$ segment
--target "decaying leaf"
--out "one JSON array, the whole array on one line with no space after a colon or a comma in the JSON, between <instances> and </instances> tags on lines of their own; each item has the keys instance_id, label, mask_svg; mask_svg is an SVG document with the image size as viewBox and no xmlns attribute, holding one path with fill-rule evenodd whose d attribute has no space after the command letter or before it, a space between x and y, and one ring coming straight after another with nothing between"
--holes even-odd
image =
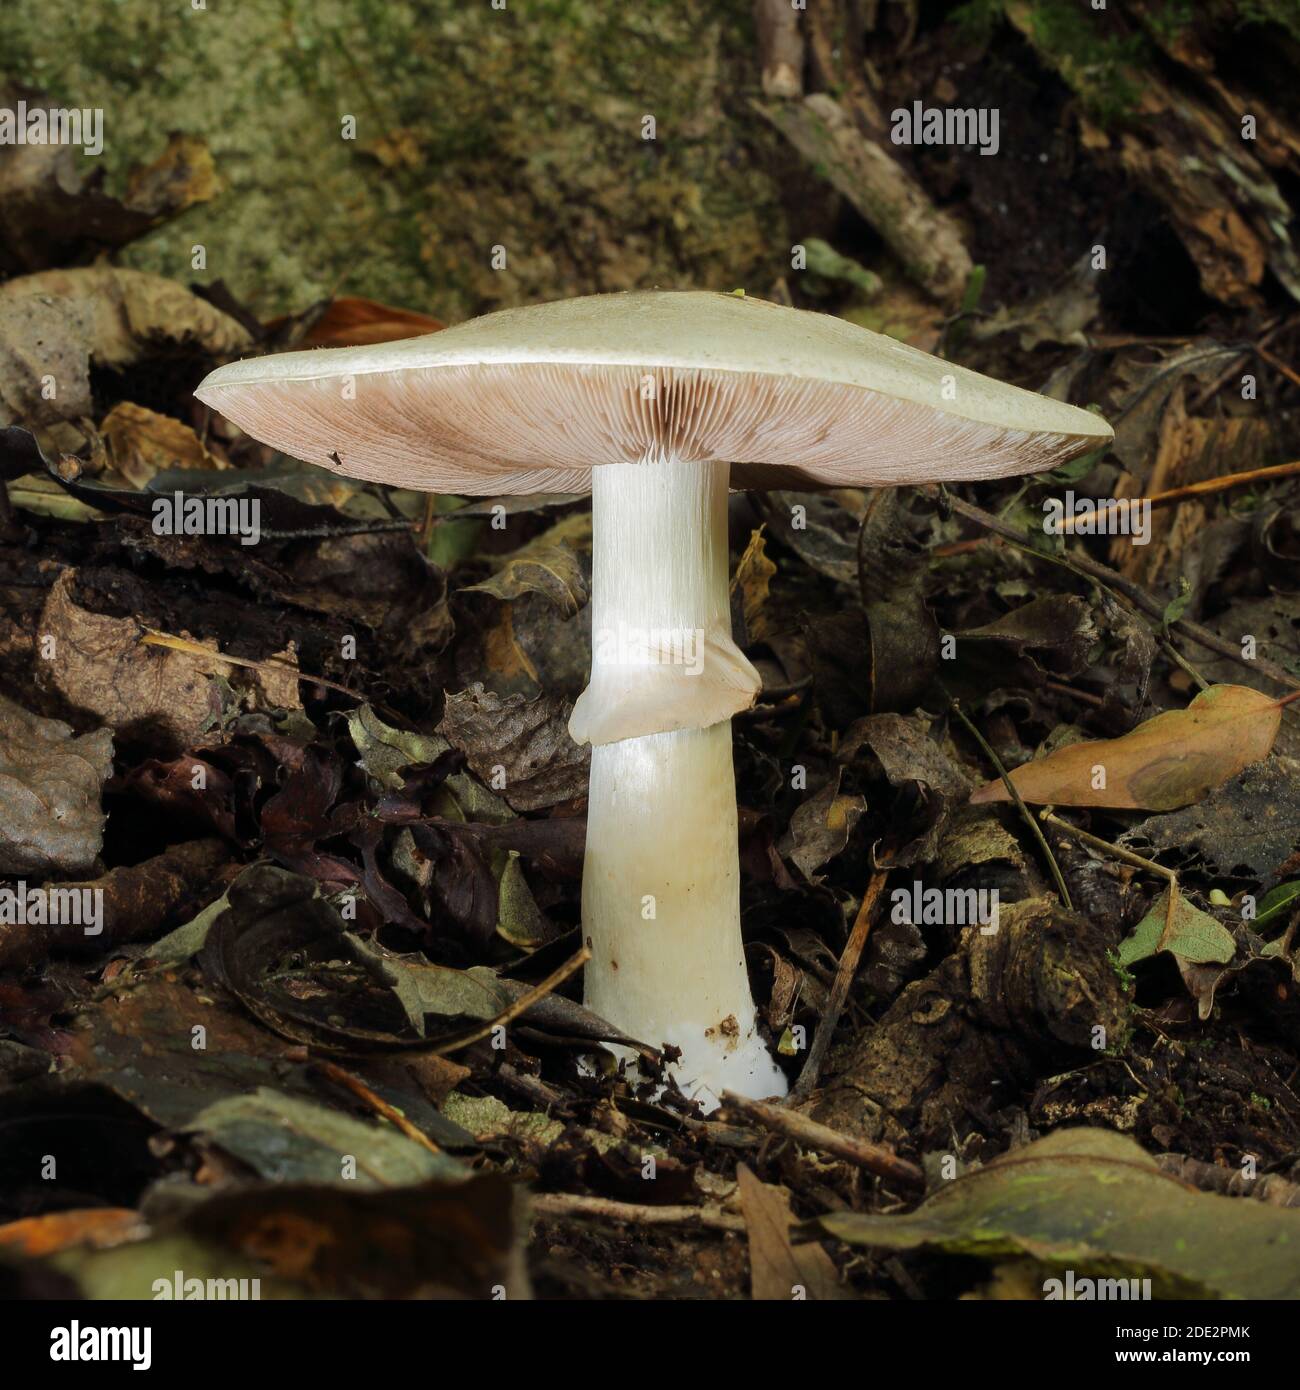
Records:
<instances>
[{"instance_id":1,"label":"decaying leaf","mask_svg":"<svg viewBox=\"0 0 1300 1390\"><path fill-rule=\"evenodd\" d=\"M737 1167L737 1178L748 1238L752 1299L795 1301L836 1299L841 1294L834 1264L824 1250L814 1244L793 1245L789 1235L792 1222L789 1194L785 1190L761 1182L745 1163Z\"/></svg>"},{"instance_id":2,"label":"decaying leaf","mask_svg":"<svg viewBox=\"0 0 1300 1390\"><path fill-rule=\"evenodd\" d=\"M734 634L741 647L762 640L767 631L767 619L764 609L772 578L777 574L777 567L767 556L762 527L754 531L737 567L731 583ZM734 622L738 609L739 623Z\"/></svg>"},{"instance_id":3,"label":"decaying leaf","mask_svg":"<svg viewBox=\"0 0 1300 1390\"><path fill-rule=\"evenodd\" d=\"M1038 1260L1049 1277L1061 1276L1150 1279L1152 1296L1171 1298L1300 1298L1300 1213L1195 1191L1163 1173L1135 1141L1105 1129L1071 1128L1046 1137L942 1186L913 1213L901 1216L838 1213L819 1218L818 1229L854 1245L900 1250L931 1249L989 1260L1022 1253Z\"/></svg>"},{"instance_id":4,"label":"decaying leaf","mask_svg":"<svg viewBox=\"0 0 1300 1390\"><path fill-rule=\"evenodd\" d=\"M68 724L34 715L0 695L0 873L17 874L39 873L74 874L91 870L101 848L105 818L100 799L102 786L112 770L112 733L106 728L76 738Z\"/></svg>"},{"instance_id":5,"label":"decaying leaf","mask_svg":"<svg viewBox=\"0 0 1300 1390\"><path fill-rule=\"evenodd\" d=\"M447 697L444 716L438 729L465 755L471 769L487 785L500 792L516 811L537 811L585 794L589 775L590 747L576 745L567 731L571 702L548 695L529 701L520 696L498 697L478 683L466 690Z\"/></svg>"},{"instance_id":6,"label":"decaying leaf","mask_svg":"<svg viewBox=\"0 0 1300 1390\"><path fill-rule=\"evenodd\" d=\"M206 1145L215 1145L245 1164L262 1178L276 1182L353 1183L362 1188L394 1187L436 1179L447 1182L469 1178L469 1168L448 1156L434 1153L387 1125L368 1123L322 1105L261 1086L250 1094L224 1098L203 1109L186 1128Z\"/></svg>"},{"instance_id":7,"label":"decaying leaf","mask_svg":"<svg viewBox=\"0 0 1300 1390\"><path fill-rule=\"evenodd\" d=\"M121 402L106 416L100 427L113 468L133 487L144 488L157 474L173 469L193 470L222 467L188 426L170 417L128 402Z\"/></svg>"},{"instance_id":8,"label":"decaying leaf","mask_svg":"<svg viewBox=\"0 0 1300 1390\"><path fill-rule=\"evenodd\" d=\"M1030 803L1169 811L1195 803L1248 766L1268 757L1281 723L1280 701L1243 686L1217 685L1200 692L1185 710L1161 713L1118 739L1079 742L1065 746L1012 772L1010 778L1023 800ZM977 804L1011 800L1003 782L998 778L978 789L970 799Z\"/></svg>"},{"instance_id":9,"label":"decaying leaf","mask_svg":"<svg viewBox=\"0 0 1300 1390\"><path fill-rule=\"evenodd\" d=\"M510 601L530 592L540 593L564 618L572 617L587 604L589 593L588 578L576 550L590 546L591 518L589 513L576 513L562 519L547 531L505 557L496 573L488 580L467 587L468 592L486 592L499 599Z\"/></svg>"},{"instance_id":10,"label":"decaying leaf","mask_svg":"<svg viewBox=\"0 0 1300 1390\"><path fill-rule=\"evenodd\" d=\"M792 815L788 834L781 843L781 851L793 861L810 881L817 882L814 872L843 850L856 824L866 810L866 802L860 795L842 795L839 790L843 769L836 768L833 776L818 792L803 803Z\"/></svg>"},{"instance_id":11,"label":"decaying leaf","mask_svg":"<svg viewBox=\"0 0 1300 1390\"><path fill-rule=\"evenodd\" d=\"M242 326L174 281L140 271L100 267L71 270L49 270L0 285L0 425L21 424L48 435L57 446L74 452L86 437L77 423L94 417L91 367L121 369L150 356L187 347L217 358L249 351L252 339ZM52 397L43 384L50 375L58 382L58 393ZM34 355L31 345L42 344Z\"/></svg>"},{"instance_id":12,"label":"decaying leaf","mask_svg":"<svg viewBox=\"0 0 1300 1390\"><path fill-rule=\"evenodd\" d=\"M1159 854L1162 859L1208 870L1221 880L1247 880L1268 886L1298 867L1296 826L1300 824L1300 762L1274 754L1267 761L1252 765L1196 805L1163 815L1150 816L1120 837L1119 843L1145 856Z\"/></svg>"},{"instance_id":13,"label":"decaying leaf","mask_svg":"<svg viewBox=\"0 0 1300 1390\"><path fill-rule=\"evenodd\" d=\"M231 671L218 654L216 641L191 644L198 650L212 650L211 658L162 646L144 645L145 628L133 617L115 617L82 607L74 598L75 570L64 570L52 586L42 615L42 630L52 641L52 658L44 664L50 682L71 705L94 714L121 737L136 739L151 733L173 750L197 740L206 728L212 706L209 678Z\"/></svg>"}]
</instances>

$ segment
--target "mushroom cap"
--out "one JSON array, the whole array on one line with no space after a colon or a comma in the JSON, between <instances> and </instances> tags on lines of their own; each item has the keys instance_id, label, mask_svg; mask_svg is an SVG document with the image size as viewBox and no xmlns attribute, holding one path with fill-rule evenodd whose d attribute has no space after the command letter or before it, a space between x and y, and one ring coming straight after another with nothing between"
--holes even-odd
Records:
<instances>
[{"instance_id":1,"label":"mushroom cap","mask_svg":"<svg viewBox=\"0 0 1300 1390\"><path fill-rule=\"evenodd\" d=\"M485 495L589 491L595 465L666 460L730 461L735 487L882 485L991 478L1045 471L1110 441L1113 431L1099 416L984 376L828 315L791 309L748 297L701 291L636 291L592 296L499 311L434 334L364 347L293 352L231 363L211 373L194 394L255 437L290 455L358 477L417 489Z\"/></svg>"}]
</instances>

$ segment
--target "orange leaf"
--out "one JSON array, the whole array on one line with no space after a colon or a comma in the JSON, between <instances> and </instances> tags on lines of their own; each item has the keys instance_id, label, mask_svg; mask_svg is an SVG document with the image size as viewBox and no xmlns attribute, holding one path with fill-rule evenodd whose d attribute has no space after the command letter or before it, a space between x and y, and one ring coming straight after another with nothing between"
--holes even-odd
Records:
<instances>
[{"instance_id":1,"label":"orange leaf","mask_svg":"<svg viewBox=\"0 0 1300 1390\"><path fill-rule=\"evenodd\" d=\"M1081 742L1063 747L1010 773L1010 779L1022 799L1028 803L1167 811L1193 804L1251 764L1267 757L1279 732L1282 701L1240 685L1214 685L1199 693L1185 709L1159 714L1118 739ZM971 797L971 803L1005 802L1011 799L1000 778L982 785Z\"/></svg>"},{"instance_id":2,"label":"orange leaf","mask_svg":"<svg viewBox=\"0 0 1300 1390\"><path fill-rule=\"evenodd\" d=\"M0 1245L34 1257L55 1254L75 1246L88 1245L95 1248L104 1248L144 1236L149 1229L137 1211L124 1208L92 1208L57 1211L40 1216L22 1219L0 1226Z\"/></svg>"},{"instance_id":3,"label":"orange leaf","mask_svg":"<svg viewBox=\"0 0 1300 1390\"><path fill-rule=\"evenodd\" d=\"M360 346L419 336L440 330L445 326L441 321L417 312L390 306L363 298L346 296L335 299L300 345L305 348L325 347Z\"/></svg>"}]
</instances>

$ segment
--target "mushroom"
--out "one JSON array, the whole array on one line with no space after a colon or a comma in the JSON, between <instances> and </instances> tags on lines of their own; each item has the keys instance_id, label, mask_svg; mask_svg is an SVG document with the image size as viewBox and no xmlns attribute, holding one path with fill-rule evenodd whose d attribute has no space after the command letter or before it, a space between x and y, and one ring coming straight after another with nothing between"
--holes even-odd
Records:
<instances>
[{"instance_id":1,"label":"mushroom","mask_svg":"<svg viewBox=\"0 0 1300 1390\"><path fill-rule=\"evenodd\" d=\"M591 490L593 511L592 672L569 722L573 739L593 745L581 921L592 956L584 974L587 1006L635 1038L681 1050L673 1071L685 1090L711 1108L724 1088L755 1097L785 1093L786 1080L758 1031L740 933L737 828L730 718L755 703L761 680L730 636L726 499L729 487L883 485L994 478L1045 471L1111 440L1111 429L1095 415L966 370L833 317L718 293L645 291L593 296L493 313L434 335L364 347L297 352L229 364L211 373L195 394L255 437L304 460L385 484L480 495Z\"/></svg>"}]
</instances>

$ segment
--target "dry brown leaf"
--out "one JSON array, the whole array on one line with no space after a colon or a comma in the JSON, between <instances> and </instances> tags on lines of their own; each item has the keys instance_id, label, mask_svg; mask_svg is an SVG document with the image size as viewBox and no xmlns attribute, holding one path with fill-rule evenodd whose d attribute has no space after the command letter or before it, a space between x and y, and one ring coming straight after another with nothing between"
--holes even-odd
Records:
<instances>
[{"instance_id":1,"label":"dry brown leaf","mask_svg":"<svg viewBox=\"0 0 1300 1390\"><path fill-rule=\"evenodd\" d=\"M191 654L142 645L143 628L135 619L98 614L80 606L72 596L74 571L64 571L52 587L41 617L41 635L52 640L52 656L44 665L53 684L71 705L91 712L116 732L135 739L151 729L172 747L187 746L202 733L211 711L210 676L228 672L212 643L212 661L205 661Z\"/></svg>"},{"instance_id":2,"label":"dry brown leaf","mask_svg":"<svg viewBox=\"0 0 1300 1390\"><path fill-rule=\"evenodd\" d=\"M303 348L320 347L361 346L419 336L438 331L445 326L440 320L418 312L387 305L366 298L344 296L335 299L312 327L300 344Z\"/></svg>"},{"instance_id":3,"label":"dry brown leaf","mask_svg":"<svg viewBox=\"0 0 1300 1390\"><path fill-rule=\"evenodd\" d=\"M1267 757L1280 729L1282 701L1243 686L1214 685L1199 693L1185 709L1159 714L1120 738L1074 743L1016 769L1009 777L1022 799L1028 803L1169 811L1195 803L1248 766ZM1000 778L982 785L970 798L974 804L1011 800Z\"/></svg>"},{"instance_id":4,"label":"dry brown leaf","mask_svg":"<svg viewBox=\"0 0 1300 1390\"><path fill-rule=\"evenodd\" d=\"M833 1300L841 1297L837 1271L829 1256L816 1244L793 1245L788 1234L792 1221L789 1195L785 1189L763 1184L744 1163L738 1165L737 1176L748 1240L751 1271L751 1297L755 1300Z\"/></svg>"},{"instance_id":5,"label":"dry brown leaf","mask_svg":"<svg viewBox=\"0 0 1300 1390\"><path fill-rule=\"evenodd\" d=\"M748 643L760 641L767 634L767 620L763 609L768 597L771 579L777 574L777 567L766 554L763 527L753 530L747 547L738 565L730 586L733 599L739 596L744 636Z\"/></svg>"},{"instance_id":6,"label":"dry brown leaf","mask_svg":"<svg viewBox=\"0 0 1300 1390\"><path fill-rule=\"evenodd\" d=\"M53 873L80 873L91 869L100 851L105 817L101 807L101 788L112 769L112 739L106 728L75 738L69 724L38 716L0 695L0 874Z\"/></svg>"},{"instance_id":7,"label":"dry brown leaf","mask_svg":"<svg viewBox=\"0 0 1300 1390\"><path fill-rule=\"evenodd\" d=\"M235 356L252 348L251 337L240 324L174 281L140 271L99 267L45 271L0 285L0 426L19 422L61 449L76 451L85 439L84 422L93 416L91 367L118 369L190 345L213 357ZM57 389L53 396L47 388L51 377Z\"/></svg>"},{"instance_id":8,"label":"dry brown leaf","mask_svg":"<svg viewBox=\"0 0 1300 1390\"><path fill-rule=\"evenodd\" d=\"M230 466L211 455L192 430L182 422L129 402L122 402L113 409L101 424L100 431L107 444L111 461L116 470L132 487L143 489L158 473L177 468L188 469L225 468Z\"/></svg>"}]
</instances>

